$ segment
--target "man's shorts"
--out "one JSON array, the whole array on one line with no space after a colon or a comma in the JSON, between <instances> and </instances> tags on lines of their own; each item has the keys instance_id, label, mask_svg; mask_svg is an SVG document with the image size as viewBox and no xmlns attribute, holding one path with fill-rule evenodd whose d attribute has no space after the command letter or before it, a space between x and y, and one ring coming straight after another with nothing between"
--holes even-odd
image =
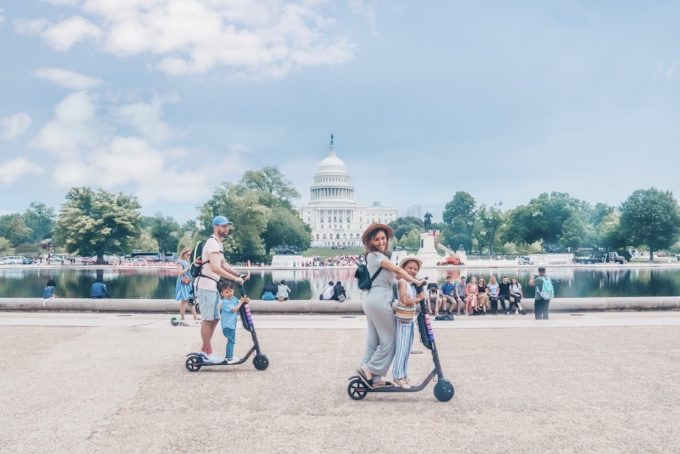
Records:
<instances>
[{"instance_id":1,"label":"man's shorts","mask_svg":"<svg viewBox=\"0 0 680 454\"><path fill-rule=\"evenodd\" d=\"M218 292L201 289L197 289L196 294L201 313L201 319L206 321L219 320L219 306L220 298Z\"/></svg>"}]
</instances>

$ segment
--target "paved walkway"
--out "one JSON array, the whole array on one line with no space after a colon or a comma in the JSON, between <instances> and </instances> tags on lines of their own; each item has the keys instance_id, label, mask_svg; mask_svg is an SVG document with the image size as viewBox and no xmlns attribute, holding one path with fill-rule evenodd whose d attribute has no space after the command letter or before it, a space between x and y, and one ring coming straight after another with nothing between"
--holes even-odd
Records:
<instances>
[{"instance_id":1,"label":"paved walkway","mask_svg":"<svg viewBox=\"0 0 680 454\"><path fill-rule=\"evenodd\" d=\"M344 388L362 353L365 334L363 316L265 315L255 318L261 344L272 365L264 372L257 371L249 364L188 372L183 367L184 355L198 346L198 327L172 327L163 314L22 313L0 312L0 344L6 347L0 359L0 389L4 390L0 412L0 453L45 452L360 452L451 452L680 452L680 312L555 314L549 322L538 322L528 316L462 317L454 322L436 322L435 330L446 375L456 385L456 395L448 404L435 401L431 385L418 394L371 394L361 402L350 401ZM416 342L411 362L411 377L422 378L431 367L429 352ZM250 346L248 333L238 330L237 354ZM225 343L217 333L213 343L221 349Z\"/></svg>"}]
</instances>

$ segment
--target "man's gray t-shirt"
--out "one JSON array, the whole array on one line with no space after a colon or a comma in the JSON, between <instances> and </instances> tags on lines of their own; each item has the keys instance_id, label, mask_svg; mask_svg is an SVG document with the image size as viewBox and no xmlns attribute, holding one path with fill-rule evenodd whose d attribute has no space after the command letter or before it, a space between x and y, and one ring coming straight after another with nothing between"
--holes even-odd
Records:
<instances>
[{"instance_id":1,"label":"man's gray t-shirt","mask_svg":"<svg viewBox=\"0 0 680 454\"><path fill-rule=\"evenodd\" d=\"M390 260L387 256L379 252L376 251L367 253L367 267L371 278L380 267L380 263L384 260ZM386 269L383 269L372 282L372 287L383 287L392 288L395 278L395 273Z\"/></svg>"}]
</instances>

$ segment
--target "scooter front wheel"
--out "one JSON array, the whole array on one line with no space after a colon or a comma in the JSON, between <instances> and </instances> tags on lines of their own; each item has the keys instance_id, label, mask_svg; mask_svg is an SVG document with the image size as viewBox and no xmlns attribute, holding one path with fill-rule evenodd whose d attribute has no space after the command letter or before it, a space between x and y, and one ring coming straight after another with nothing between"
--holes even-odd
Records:
<instances>
[{"instance_id":1,"label":"scooter front wheel","mask_svg":"<svg viewBox=\"0 0 680 454\"><path fill-rule=\"evenodd\" d=\"M449 381L444 379L437 382L434 388L434 394L437 399L442 402L446 402L450 400L454 396L455 390L453 384Z\"/></svg>"},{"instance_id":2,"label":"scooter front wheel","mask_svg":"<svg viewBox=\"0 0 680 454\"><path fill-rule=\"evenodd\" d=\"M269 363L268 359L266 355L261 353L259 353L254 356L253 363L254 367L258 370L264 370L268 368Z\"/></svg>"},{"instance_id":3,"label":"scooter front wheel","mask_svg":"<svg viewBox=\"0 0 680 454\"><path fill-rule=\"evenodd\" d=\"M191 355L186 359L185 364L186 369L191 372L198 372L201 368L201 363L200 358L196 355Z\"/></svg>"},{"instance_id":4,"label":"scooter front wheel","mask_svg":"<svg viewBox=\"0 0 680 454\"><path fill-rule=\"evenodd\" d=\"M349 397L355 400L361 400L367 395L368 391L365 384L361 380L357 378L350 381L348 385L347 390Z\"/></svg>"}]
</instances>

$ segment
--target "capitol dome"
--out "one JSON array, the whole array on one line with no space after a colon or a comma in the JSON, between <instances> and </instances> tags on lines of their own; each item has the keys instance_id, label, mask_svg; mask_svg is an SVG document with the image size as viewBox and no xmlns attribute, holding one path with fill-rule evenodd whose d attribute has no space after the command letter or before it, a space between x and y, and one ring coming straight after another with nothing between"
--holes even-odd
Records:
<instances>
[{"instance_id":1,"label":"capitol dome","mask_svg":"<svg viewBox=\"0 0 680 454\"><path fill-rule=\"evenodd\" d=\"M351 179L347 170L344 162L337 156L333 139L333 135L331 135L331 141L329 147L329 152L327 156L319 162L318 166L313 178L313 184L310 189L310 204L333 202L350 203L355 203L354 198L354 188L351 183Z\"/></svg>"}]
</instances>

